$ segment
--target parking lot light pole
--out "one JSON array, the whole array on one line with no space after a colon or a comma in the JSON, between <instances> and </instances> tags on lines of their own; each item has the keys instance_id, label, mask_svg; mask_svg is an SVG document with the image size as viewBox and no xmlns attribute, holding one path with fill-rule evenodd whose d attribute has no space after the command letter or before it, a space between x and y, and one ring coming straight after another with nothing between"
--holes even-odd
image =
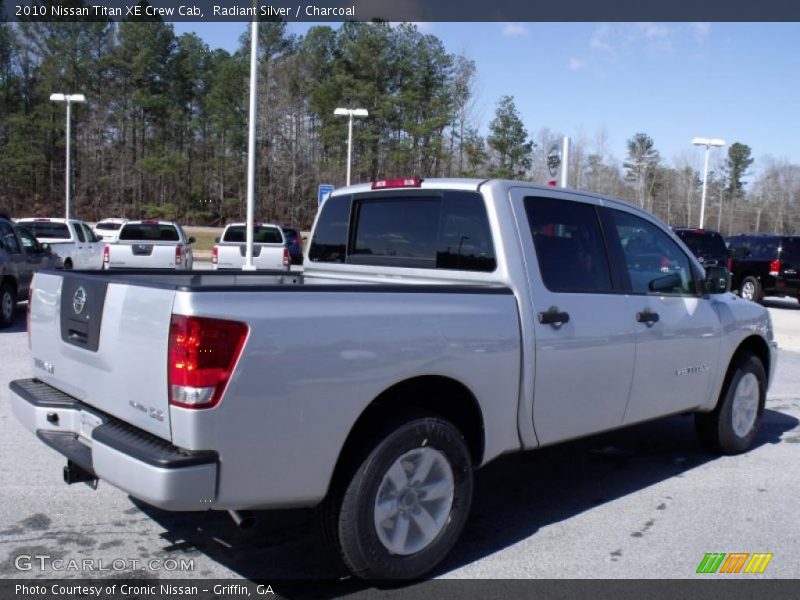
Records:
<instances>
[{"instance_id":1,"label":"parking lot light pole","mask_svg":"<svg viewBox=\"0 0 800 600\"><path fill-rule=\"evenodd\" d=\"M335 108L334 115L340 116L349 115L348 128L347 163L347 170L346 185L350 186L351 178L351 166L352 144L352 133L353 117L367 117L369 112L365 109Z\"/></svg>"},{"instance_id":2,"label":"parking lot light pole","mask_svg":"<svg viewBox=\"0 0 800 600\"><path fill-rule=\"evenodd\" d=\"M50 95L50 100L56 102L66 102L66 163L65 186L65 218L70 219L71 173L71 104L74 102L85 102L85 96L82 94L69 94L55 93Z\"/></svg>"},{"instance_id":3,"label":"parking lot light pole","mask_svg":"<svg viewBox=\"0 0 800 600\"><path fill-rule=\"evenodd\" d=\"M705 210L705 206L707 190L707 183L710 149L712 147L720 147L724 145L725 141L721 139L696 137L692 141L693 145L706 146L703 181L699 227L701 230L704 226Z\"/></svg>"}]
</instances>

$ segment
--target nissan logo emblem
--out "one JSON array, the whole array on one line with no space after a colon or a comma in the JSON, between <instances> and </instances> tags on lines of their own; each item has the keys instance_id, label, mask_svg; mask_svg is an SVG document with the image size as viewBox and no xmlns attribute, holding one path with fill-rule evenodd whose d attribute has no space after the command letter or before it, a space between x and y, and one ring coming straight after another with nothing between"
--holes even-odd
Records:
<instances>
[{"instance_id":1,"label":"nissan logo emblem","mask_svg":"<svg viewBox=\"0 0 800 600\"><path fill-rule=\"evenodd\" d=\"M87 295L85 290L83 287L79 287L75 292L73 296L73 309L76 314L81 314L85 307L87 299Z\"/></svg>"}]
</instances>

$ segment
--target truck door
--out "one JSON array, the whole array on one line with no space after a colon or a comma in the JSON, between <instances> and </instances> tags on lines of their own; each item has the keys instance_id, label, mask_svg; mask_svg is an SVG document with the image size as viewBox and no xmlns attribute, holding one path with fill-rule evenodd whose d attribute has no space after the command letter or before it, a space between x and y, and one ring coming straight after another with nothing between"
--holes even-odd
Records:
<instances>
[{"instance_id":1,"label":"truck door","mask_svg":"<svg viewBox=\"0 0 800 600\"><path fill-rule=\"evenodd\" d=\"M76 269L87 269L87 243L84 232L79 222L71 222L70 225L73 229L75 242L75 251L73 257L73 267Z\"/></svg>"},{"instance_id":2,"label":"truck door","mask_svg":"<svg viewBox=\"0 0 800 600\"><path fill-rule=\"evenodd\" d=\"M627 319L636 325L636 357L629 404L625 414L624 423L633 423L685 410L706 403L719 366L721 331L719 318L710 298L701 296L696 274L688 257L666 232L652 222L623 210L604 209L603 218L608 243L622 250L617 254L623 264L620 270L627 277L632 305Z\"/></svg>"},{"instance_id":3,"label":"truck door","mask_svg":"<svg viewBox=\"0 0 800 600\"><path fill-rule=\"evenodd\" d=\"M606 249L598 214L599 205L590 200L578 201L572 197L554 192L551 196L532 196L530 190L512 190L512 202L520 227L531 292L536 356L531 358L529 368L535 368L533 408L533 424L539 443L546 444L618 427L622 422L633 374L635 335L628 297L618 291L619 283Z\"/></svg>"}]
</instances>

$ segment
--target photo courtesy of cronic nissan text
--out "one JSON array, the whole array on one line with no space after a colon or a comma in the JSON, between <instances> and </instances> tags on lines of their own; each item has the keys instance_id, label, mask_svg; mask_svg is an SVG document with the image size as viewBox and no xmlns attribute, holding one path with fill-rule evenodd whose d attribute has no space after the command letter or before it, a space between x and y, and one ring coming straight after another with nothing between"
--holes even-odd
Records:
<instances>
[{"instance_id":1,"label":"photo courtesy of cronic nissan text","mask_svg":"<svg viewBox=\"0 0 800 600\"><path fill-rule=\"evenodd\" d=\"M333 1L10 0L0 3L0 597L14 599L98 598L104 600L374 598L675 599L794 598L800 571L800 159L797 111L800 7L733 4L526 3Z\"/></svg>"}]
</instances>

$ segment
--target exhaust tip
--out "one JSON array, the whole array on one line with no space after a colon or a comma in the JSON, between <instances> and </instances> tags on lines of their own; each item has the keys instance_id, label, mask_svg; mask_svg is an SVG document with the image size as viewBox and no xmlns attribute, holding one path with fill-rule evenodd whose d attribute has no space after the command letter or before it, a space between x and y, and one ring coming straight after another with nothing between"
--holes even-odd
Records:
<instances>
[{"instance_id":1,"label":"exhaust tip","mask_svg":"<svg viewBox=\"0 0 800 600\"><path fill-rule=\"evenodd\" d=\"M229 514L238 528L243 529L247 529L253 526L256 520L254 515L249 511L244 511L228 510Z\"/></svg>"}]
</instances>

